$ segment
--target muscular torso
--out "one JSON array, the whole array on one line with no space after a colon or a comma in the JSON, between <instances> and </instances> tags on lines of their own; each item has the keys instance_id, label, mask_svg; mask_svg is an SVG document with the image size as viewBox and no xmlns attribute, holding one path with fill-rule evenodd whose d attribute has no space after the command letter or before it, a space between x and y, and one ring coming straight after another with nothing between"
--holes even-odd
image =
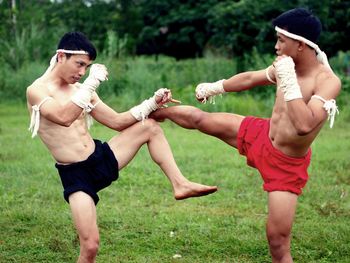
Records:
<instances>
[{"instance_id":1,"label":"muscular torso","mask_svg":"<svg viewBox=\"0 0 350 263\"><path fill-rule=\"evenodd\" d=\"M316 128L309 133L305 135L298 135L298 134L292 122L288 113L288 109L287 104L284 100L283 92L278 88L276 91L276 99L274 107L272 113L270 123L270 129L269 136L271 141L275 148L279 149L284 153L290 156L299 157L304 156L307 152L310 146L315 138L319 132L324 122L320 123ZM312 75L304 78L298 78L298 82L301 88L303 99L307 105L311 97L314 93L316 88L316 76Z\"/></svg>"},{"instance_id":2,"label":"muscular torso","mask_svg":"<svg viewBox=\"0 0 350 263\"><path fill-rule=\"evenodd\" d=\"M65 127L54 123L42 117L41 118L39 133L40 138L48 148L56 161L59 163L71 163L84 160L93 152L94 148L94 144L93 140L88 132L85 120L84 113L82 113L80 117L72 123L72 125L68 127Z\"/></svg>"},{"instance_id":3,"label":"muscular torso","mask_svg":"<svg viewBox=\"0 0 350 263\"><path fill-rule=\"evenodd\" d=\"M82 111L78 118L68 127L56 123L43 116L42 109L44 107L50 107L50 100L41 105L40 124L38 134L51 153L54 158L58 163L67 164L84 160L94 151L94 143L92 138L88 131L85 116L86 112ZM62 105L69 103L72 94L76 88L73 84L65 88L60 88L52 84L42 86L39 79L34 88L40 89L41 93L51 97L58 103ZM31 113L31 105L28 104L28 109Z\"/></svg>"}]
</instances>

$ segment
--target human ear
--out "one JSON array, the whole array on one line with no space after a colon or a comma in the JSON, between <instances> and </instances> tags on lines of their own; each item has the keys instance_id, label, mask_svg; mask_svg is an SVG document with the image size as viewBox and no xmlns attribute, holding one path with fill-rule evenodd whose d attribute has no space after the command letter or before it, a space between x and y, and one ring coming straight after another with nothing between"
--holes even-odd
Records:
<instances>
[{"instance_id":1,"label":"human ear","mask_svg":"<svg viewBox=\"0 0 350 263\"><path fill-rule=\"evenodd\" d=\"M304 42L300 41L298 41L298 51L303 51L306 45Z\"/></svg>"},{"instance_id":2,"label":"human ear","mask_svg":"<svg viewBox=\"0 0 350 263\"><path fill-rule=\"evenodd\" d=\"M64 58L67 56L62 52L58 52L57 55L57 61L58 63L62 63Z\"/></svg>"}]
</instances>

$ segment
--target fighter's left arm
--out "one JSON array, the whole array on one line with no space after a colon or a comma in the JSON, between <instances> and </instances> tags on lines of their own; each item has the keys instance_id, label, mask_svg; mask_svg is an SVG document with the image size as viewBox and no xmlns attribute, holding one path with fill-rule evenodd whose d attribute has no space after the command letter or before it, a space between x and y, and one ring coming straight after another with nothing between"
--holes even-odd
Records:
<instances>
[{"instance_id":1,"label":"fighter's left arm","mask_svg":"<svg viewBox=\"0 0 350 263\"><path fill-rule=\"evenodd\" d=\"M330 117L330 114L334 114L336 110L335 99L339 93L341 88L341 83L338 77L335 76L333 72L330 71L319 75L316 79L314 93L310 100L306 102L302 94L301 89L298 83L294 69L294 63L292 63L290 58L288 59L284 58L275 64L277 75L277 79L278 87L282 90L287 106L289 117L297 131L299 135L305 135L311 132L328 118ZM333 123L331 119L331 127ZM329 109L329 105L332 109Z\"/></svg>"},{"instance_id":2,"label":"fighter's left arm","mask_svg":"<svg viewBox=\"0 0 350 263\"><path fill-rule=\"evenodd\" d=\"M114 109L108 105L95 93L93 96L92 103L94 107L90 113L91 117L98 122L107 127L117 131L121 131L135 123L136 123L136 121L129 112L118 112Z\"/></svg>"},{"instance_id":3,"label":"fighter's left arm","mask_svg":"<svg viewBox=\"0 0 350 263\"><path fill-rule=\"evenodd\" d=\"M121 131L142 120L143 121L151 112L156 110L169 102L174 103L181 103L181 102L172 98L171 90L162 88L156 91L153 97L143 101L142 103L134 107L127 111L123 112L118 112L113 109L101 100L95 92L92 102L95 106L91 113L90 113L93 118L100 123L108 127L117 131Z\"/></svg>"}]
</instances>

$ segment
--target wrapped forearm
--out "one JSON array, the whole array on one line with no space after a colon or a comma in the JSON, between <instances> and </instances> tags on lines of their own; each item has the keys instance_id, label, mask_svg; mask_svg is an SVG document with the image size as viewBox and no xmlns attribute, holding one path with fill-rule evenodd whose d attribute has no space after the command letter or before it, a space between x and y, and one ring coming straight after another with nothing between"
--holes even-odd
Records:
<instances>
[{"instance_id":1,"label":"wrapped forearm","mask_svg":"<svg viewBox=\"0 0 350 263\"><path fill-rule=\"evenodd\" d=\"M91 67L89 76L86 79L80 86L78 90L74 93L71 99L73 103L89 112L90 112L93 107L90 106L92 106L90 102L93 94L102 81L106 80L108 74L107 70L105 66L100 64L93 64Z\"/></svg>"},{"instance_id":2,"label":"wrapped forearm","mask_svg":"<svg viewBox=\"0 0 350 263\"><path fill-rule=\"evenodd\" d=\"M145 100L140 104L130 109L130 112L135 119L139 121L142 120L146 119L151 112L152 112L159 108L158 107L154 97L150 97L152 98Z\"/></svg>"},{"instance_id":3,"label":"wrapped forearm","mask_svg":"<svg viewBox=\"0 0 350 263\"><path fill-rule=\"evenodd\" d=\"M93 92L93 91L91 92L87 85L82 84L78 90L74 93L71 99L72 102L78 106L83 109L87 112L90 112L93 108L91 103L91 99Z\"/></svg>"},{"instance_id":4,"label":"wrapped forearm","mask_svg":"<svg viewBox=\"0 0 350 263\"><path fill-rule=\"evenodd\" d=\"M139 121L142 120L146 119L150 113L156 110L162 106L157 105L156 97L162 97L162 98L168 94L170 90L163 88L161 88L154 93L154 96L148 99L143 101L142 103L130 109L130 112L135 119Z\"/></svg>"},{"instance_id":5,"label":"wrapped forearm","mask_svg":"<svg viewBox=\"0 0 350 263\"><path fill-rule=\"evenodd\" d=\"M284 100L286 101L290 101L296 99L302 98L302 94L298 83L296 74L295 69L295 65L292 58L290 57L286 57L276 62L275 67L277 75L280 80L279 85L284 94Z\"/></svg>"},{"instance_id":6,"label":"wrapped forearm","mask_svg":"<svg viewBox=\"0 0 350 263\"><path fill-rule=\"evenodd\" d=\"M223 83L225 79L223 79L212 83L202 83L198 85L197 86L195 91L196 95L196 97L198 100L202 100L204 104L210 97L224 93L225 93L225 91L223 87Z\"/></svg>"}]
</instances>

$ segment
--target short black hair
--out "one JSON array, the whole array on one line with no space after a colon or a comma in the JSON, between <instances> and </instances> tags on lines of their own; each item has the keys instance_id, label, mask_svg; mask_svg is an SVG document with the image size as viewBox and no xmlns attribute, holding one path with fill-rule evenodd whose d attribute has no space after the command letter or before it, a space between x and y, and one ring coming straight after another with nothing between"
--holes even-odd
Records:
<instances>
[{"instance_id":1,"label":"short black hair","mask_svg":"<svg viewBox=\"0 0 350 263\"><path fill-rule=\"evenodd\" d=\"M303 37L315 43L316 43L319 37L322 30L322 26L320 21L318 17L313 14L312 11L308 10L309 9L299 7L299 8L292 9L283 13L276 18L272 22L273 26L277 26L288 31L289 32Z\"/></svg>"},{"instance_id":2,"label":"short black hair","mask_svg":"<svg viewBox=\"0 0 350 263\"><path fill-rule=\"evenodd\" d=\"M91 60L95 60L97 55L97 54L96 50L94 46L90 41L83 33L79 32L67 32L61 39L58 45L58 49L75 50L82 50L87 52ZM69 55L71 54L66 54Z\"/></svg>"}]
</instances>

